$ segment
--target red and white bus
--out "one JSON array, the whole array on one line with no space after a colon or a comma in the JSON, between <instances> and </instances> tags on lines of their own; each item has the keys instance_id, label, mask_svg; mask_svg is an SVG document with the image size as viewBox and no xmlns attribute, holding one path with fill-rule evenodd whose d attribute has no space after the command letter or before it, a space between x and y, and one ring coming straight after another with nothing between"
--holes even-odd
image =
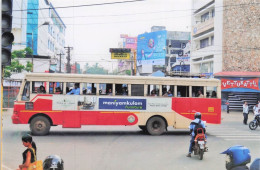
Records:
<instances>
[{"instance_id":1,"label":"red and white bus","mask_svg":"<svg viewBox=\"0 0 260 170\"><path fill-rule=\"evenodd\" d=\"M26 74L21 86L20 91L14 105L14 111L12 117L13 124L29 124L32 135L46 135L50 132L50 127L60 125L64 128L81 128L82 125L111 125L138 126L143 130L152 135L160 135L167 130L167 127L173 127L177 129L187 129L189 124L194 118L194 112L201 112L203 121L213 124L221 124L221 86L220 81L216 79L188 78L130 76L100 75L68 74L44 73L30 73Z\"/></svg>"}]
</instances>

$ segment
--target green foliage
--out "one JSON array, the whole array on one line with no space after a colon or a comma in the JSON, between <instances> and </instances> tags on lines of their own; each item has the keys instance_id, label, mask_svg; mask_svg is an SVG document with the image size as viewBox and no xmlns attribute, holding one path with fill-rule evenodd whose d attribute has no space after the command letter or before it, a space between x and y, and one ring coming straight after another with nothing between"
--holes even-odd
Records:
<instances>
[{"instance_id":1,"label":"green foliage","mask_svg":"<svg viewBox=\"0 0 260 170\"><path fill-rule=\"evenodd\" d=\"M126 70L125 73L126 71L126 75L131 75L131 70Z\"/></svg>"},{"instance_id":2,"label":"green foliage","mask_svg":"<svg viewBox=\"0 0 260 170\"><path fill-rule=\"evenodd\" d=\"M5 69L4 70L4 77L6 77L7 78L11 76L11 72L9 70Z\"/></svg>"},{"instance_id":3,"label":"green foliage","mask_svg":"<svg viewBox=\"0 0 260 170\"><path fill-rule=\"evenodd\" d=\"M11 64L10 66L6 66L4 69L4 77L10 77L12 73L13 72L17 72L19 73L23 71L24 70L26 70L28 72L32 70L32 63L28 61L27 62L26 66L23 65L19 63L20 62L16 59L19 58L25 58L26 55L32 55L33 52L31 48L29 47L24 48L26 49L20 50L14 50L12 53L12 59Z\"/></svg>"},{"instance_id":4,"label":"green foliage","mask_svg":"<svg viewBox=\"0 0 260 170\"><path fill-rule=\"evenodd\" d=\"M28 60L25 68L25 69L27 72L31 71L33 66L31 62L29 61Z\"/></svg>"},{"instance_id":5,"label":"green foliage","mask_svg":"<svg viewBox=\"0 0 260 170\"><path fill-rule=\"evenodd\" d=\"M94 64L96 65L91 66L87 65L85 66L86 72L86 74L107 74L108 72L108 70L107 70L102 67L97 64L99 63Z\"/></svg>"},{"instance_id":6,"label":"green foliage","mask_svg":"<svg viewBox=\"0 0 260 170\"><path fill-rule=\"evenodd\" d=\"M28 55L32 55L33 54L33 50L29 47L27 47L23 50L25 50L25 54Z\"/></svg>"}]
</instances>

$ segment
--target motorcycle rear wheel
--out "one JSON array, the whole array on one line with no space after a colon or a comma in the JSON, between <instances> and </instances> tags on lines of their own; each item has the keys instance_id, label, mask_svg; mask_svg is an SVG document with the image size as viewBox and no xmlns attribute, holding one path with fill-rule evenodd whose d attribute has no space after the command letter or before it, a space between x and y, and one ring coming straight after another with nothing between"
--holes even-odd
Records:
<instances>
[{"instance_id":1,"label":"motorcycle rear wheel","mask_svg":"<svg viewBox=\"0 0 260 170\"><path fill-rule=\"evenodd\" d=\"M257 122L253 121L252 120L249 124L249 128L252 130L255 130L256 129L258 125Z\"/></svg>"},{"instance_id":2,"label":"motorcycle rear wheel","mask_svg":"<svg viewBox=\"0 0 260 170\"><path fill-rule=\"evenodd\" d=\"M204 150L202 149L200 149L199 155L199 159L202 160L203 158Z\"/></svg>"}]
</instances>

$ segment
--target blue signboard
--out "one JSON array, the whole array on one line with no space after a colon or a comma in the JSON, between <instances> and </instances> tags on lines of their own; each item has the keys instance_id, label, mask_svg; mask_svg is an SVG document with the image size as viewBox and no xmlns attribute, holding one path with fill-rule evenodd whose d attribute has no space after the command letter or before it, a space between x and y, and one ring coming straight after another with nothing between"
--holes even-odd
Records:
<instances>
[{"instance_id":1,"label":"blue signboard","mask_svg":"<svg viewBox=\"0 0 260 170\"><path fill-rule=\"evenodd\" d=\"M148 64L151 65L165 65L166 47L166 45L167 31L165 30L161 31L160 31L142 34L138 36L137 43L137 66L142 65Z\"/></svg>"},{"instance_id":2,"label":"blue signboard","mask_svg":"<svg viewBox=\"0 0 260 170\"><path fill-rule=\"evenodd\" d=\"M122 110L146 110L146 99L130 99L112 98L99 98L99 109L105 109Z\"/></svg>"}]
</instances>

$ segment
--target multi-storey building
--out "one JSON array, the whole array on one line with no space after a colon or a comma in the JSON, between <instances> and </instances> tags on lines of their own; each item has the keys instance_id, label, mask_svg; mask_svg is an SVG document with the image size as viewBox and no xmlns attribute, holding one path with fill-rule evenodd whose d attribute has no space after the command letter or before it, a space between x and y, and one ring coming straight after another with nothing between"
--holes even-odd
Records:
<instances>
[{"instance_id":1,"label":"multi-storey building","mask_svg":"<svg viewBox=\"0 0 260 170\"><path fill-rule=\"evenodd\" d=\"M222 71L222 46L223 10L223 4L222 0L192 0L192 7L193 10L192 15L192 19L191 53L191 73L200 73L212 75L214 73Z\"/></svg>"},{"instance_id":2,"label":"multi-storey building","mask_svg":"<svg viewBox=\"0 0 260 170\"><path fill-rule=\"evenodd\" d=\"M51 64L57 64L57 69L58 71L60 58L58 54L65 54L65 48L64 50L65 42L65 33L66 27L59 15L51 3L47 0L15 0L13 4L13 22L12 31L15 37L14 45L13 46L13 50L24 49L25 47L29 47L33 48L33 55L47 56L51 56ZM65 56L63 55L61 56L62 63L62 72L64 72L64 61ZM34 68L34 72L38 70L35 64Z\"/></svg>"}]
</instances>

